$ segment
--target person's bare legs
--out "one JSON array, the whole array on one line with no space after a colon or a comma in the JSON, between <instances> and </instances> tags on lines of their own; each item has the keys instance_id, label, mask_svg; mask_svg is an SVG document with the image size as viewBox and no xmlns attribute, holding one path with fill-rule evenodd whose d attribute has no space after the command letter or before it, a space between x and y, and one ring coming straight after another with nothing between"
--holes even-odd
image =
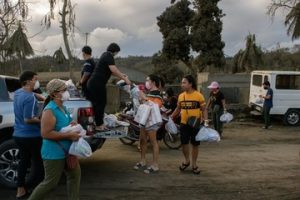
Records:
<instances>
[{"instance_id":1,"label":"person's bare legs","mask_svg":"<svg viewBox=\"0 0 300 200\"><path fill-rule=\"evenodd\" d=\"M192 145L192 167L195 168L197 167L197 162L198 154L199 146L197 145Z\"/></svg>"},{"instance_id":2,"label":"person's bare legs","mask_svg":"<svg viewBox=\"0 0 300 200\"><path fill-rule=\"evenodd\" d=\"M158 169L159 168L158 165L159 149L159 147L156 136L156 131L148 131L148 134L150 142L152 146L153 159L152 164L153 167Z\"/></svg>"},{"instance_id":3,"label":"person's bare legs","mask_svg":"<svg viewBox=\"0 0 300 200\"><path fill-rule=\"evenodd\" d=\"M17 191L16 197L20 197L26 194L26 189L23 187L19 187L18 186Z\"/></svg>"},{"instance_id":4,"label":"person's bare legs","mask_svg":"<svg viewBox=\"0 0 300 200\"><path fill-rule=\"evenodd\" d=\"M190 150L190 145L188 144L183 144L182 147L182 151L185 158L185 164L191 163L190 162L190 152L189 148Z\"/></svg>"},{"instance_id":5,"label":"person's bare legs","mask_svg":"<svg viewBox=\"0 0 300 200\"><path fill-rule=\"evenodd\" d=\"M145 166L146 162L146 158L147 146L147 134L145 130L146 129L142 129L141 127L140 132L140 142L139 140L140 144L141 154L141 158L140 163L144 164Z\"/></svg>"}]
</instances>

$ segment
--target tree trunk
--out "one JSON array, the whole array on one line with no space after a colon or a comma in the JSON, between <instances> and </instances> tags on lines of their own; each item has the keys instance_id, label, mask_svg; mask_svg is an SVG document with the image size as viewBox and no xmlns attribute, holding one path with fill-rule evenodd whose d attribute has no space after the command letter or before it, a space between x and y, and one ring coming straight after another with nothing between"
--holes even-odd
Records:
<instances>
[{"instance_id":1,"label":"tree trunk","mask_svg":"<svg viewBox=\"0 0 300 200\"><path fill-rule=\"evenodd\" d=\"M182 61L189 69L193 75L196 74L197 74L197 70L195 68L192 64L191 62L182 60Z\"/></svg>"},{"instance_id":2,"label":"tree trunk","mask_svg":"<svg viewBox=\"0 0 300 200\"><path fill-rule=\"evenodd\" d=\"M19 64L20 74L23 72L22 59L23 58L19 57Z\"/></svg>"},{"instance_id":3,"label":"tree trunk","mask_svg":"<svg viewBox=\"0 0 300 200\"><path fill-rule=\"evenodd\" d=\"M67 28L66 17L68 13L66 9L67 9L67 6L68 0L64 0L64 2L61 15L62 19L61 24L62 26L63 38L66 50L68 55L69 61L69 69L70 75L69 73L69 78L74 80L74 76L73 67L74 62L72 54L70 48L68 38L68 33Z\"/></svg>"}]
</instances>

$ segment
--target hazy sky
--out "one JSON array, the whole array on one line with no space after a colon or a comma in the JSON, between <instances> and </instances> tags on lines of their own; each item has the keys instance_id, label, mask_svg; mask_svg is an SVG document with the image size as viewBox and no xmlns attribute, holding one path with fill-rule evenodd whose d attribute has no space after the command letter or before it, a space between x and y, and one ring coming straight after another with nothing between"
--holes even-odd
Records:
<instances>
[{"instance_id":1,"label":"hazy sky","mask_svg":"<svg viewBox=\"0 0 300 200\"><path fill-rule=\"evenodd\" d=\"M158 29L156 18L170 5L170 0L72 0L76 5L75 9L76 15L76 26L74 38L70 42L75 55L80 56L80 48L85 45L86 33L88 33L88 44L92 47L94 57L98 58L110 42L117 42L121 47L120 56L135 55L139 55L150 56L161 49L162 36ZM283 46L291 46L300 42L296 40L293 44L290 38L286 33L286 28L283 24L284 18L283 13L279 13L273 20L266 13L270 0L222 0L219 5L226 15L223 19L223 28L222 39L226 44L224 51L226 55L231 56L235 54L239 49L244 48L246 35L250 32L256 34L257 43L267 49L272 49L279 43ZM49 5L48 0L32 0L29 9L31 20L27 24L27 35L37 55L52 55L54 51L63 45L62 34L57 20L52 23L52 27L35 36L42 28L41 23L42 18L49 9Z\"/></svg>"}]
</instances>

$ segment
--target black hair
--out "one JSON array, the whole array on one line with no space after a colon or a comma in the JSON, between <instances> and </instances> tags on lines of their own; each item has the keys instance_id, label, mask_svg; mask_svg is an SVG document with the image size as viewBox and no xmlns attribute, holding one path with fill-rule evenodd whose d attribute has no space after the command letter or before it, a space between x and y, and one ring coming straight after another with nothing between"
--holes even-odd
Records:
<instances>
[{"instance_id":1,"label":"black hair","mask_svg":"<svg viewBox=\"0 0 300 200\"><path fill-rule=\"evenodd\" d=\"M20 75L19 80L22 86L26 85L27 81L28 81L32 80L35 75L36 75L38 74L32 71L25 71Z\"/></svg>"},{"instance_id":2,"label":"black hair","mask_svg":"<svg viewBox=\"0 0 300 200\"><path fill-rule=\"evenodd\" d=\"M85 46L82 48L82 52L86 54L91 55L92 54L92 50L90 46Z\"/></svg>"},{"instance_id":3,"label":"black hair","mask_svg":"<svg viewBox=\"0 0 300 200\"><path fill-rule=\"evenodd\" d=\"M172 88L169 88L166 90L166 94L169 96L167 97L171 97L174 96L174 92Z\"/></svg>"},{"instance_id":4,"label":"black hair","mask_svg":"<svg viewBox=\"0 0 300 200\"><path fill-rule=\"evenodd\" d=\"M270 82L269 81L265 81L263 84L263 85L270 86Z\"/></svg>"},{"instance_id":5,"label":"black hair","mask_svg":"<svg viewBox=\"0 0 300 200\"><path fill-rule=\"evenodd\" d=\"M160 87L163 88L165 87L165 83L164 79L163 79L160 77L159 76L160 82Z\"/></svg>"},{"instance_id":6,"label":"black hair","mask_svg":"<svg viewBox=\"0 0 300 200\"><path fill-rule=\"evenodd\" d=\"M191 75L187 75L182 78L186 79L191 85L192 83L192 87L194 90L198 90L197 89L196 79Z\"/></svg>"},{"instance_id":7,"label":"black hair","mask_svg":"<svg viewBox=\"0 0 300 200\"><path fill-rule=\"evenodd\" d=\"M156 87L159 88L161 85L161 79L157 76L153 74L149 74L151 75L148 75L149 79L153 82L154 82Z\"/></svg>"},{"instance_id":8,"label":"black hair","mask_svg":"<svg viewBox=\"0 0 300 200\"><path fill-rule=\"evenodd\" d=\"M119 45L115 43L111 43L107 48L107 51L113 53L121 51L120 50L120 49Z\"/></svg>"}]
</instances>

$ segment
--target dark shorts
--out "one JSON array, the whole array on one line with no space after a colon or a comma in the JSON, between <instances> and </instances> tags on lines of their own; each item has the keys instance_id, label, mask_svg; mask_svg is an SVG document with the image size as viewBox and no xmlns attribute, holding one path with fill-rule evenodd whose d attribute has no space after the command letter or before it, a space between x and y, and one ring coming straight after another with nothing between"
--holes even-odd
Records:
<instances>
[{"instance_id":1,"label":"dark shorts","mask_svg":"<svg viewBox=\"0 0 300 200\"><path fill-rule=\"evenodd\" d=\"M196 146L200 145L200 141L196 141L195 138L198 132L198 130L196 129L194 129L189 126L185 124L181 124L180 126L181 142L183 145L191 143L192 145Z\"/></svg>"}]
</instances>

